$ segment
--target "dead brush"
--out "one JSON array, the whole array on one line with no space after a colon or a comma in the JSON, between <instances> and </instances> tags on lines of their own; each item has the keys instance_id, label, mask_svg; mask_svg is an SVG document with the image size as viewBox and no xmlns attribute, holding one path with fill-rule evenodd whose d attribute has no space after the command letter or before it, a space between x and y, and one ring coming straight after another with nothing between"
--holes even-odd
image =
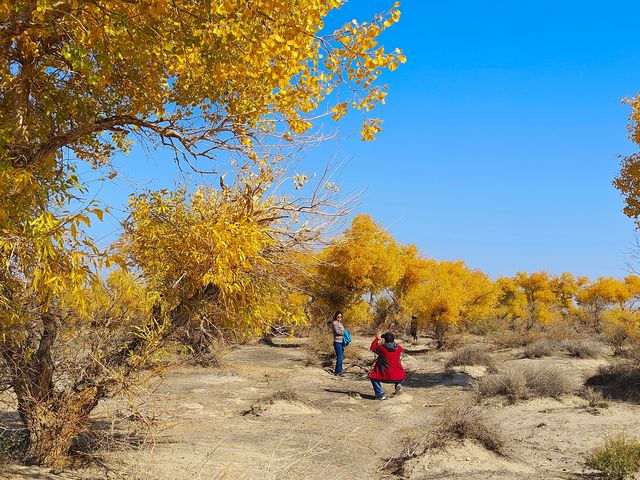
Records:
<instances>
[{"instance_id":1,"label":"dead brush","mask_svg":"<svg viewBox=\"0 0 640 480\"><path fill-rule=\"evenodd\" d=\"M499 347L508 349L524 347L540 339L541 337L541 333L534 330L512 330L498 333L494 338L494 344Z\"/></svg>"},{"instance_id":2,"label":"dead brush","mask_svg":"<svg viewBox=\"0 0 640 480\"><path fill-rule=\"evenodd\" d=\"M595 411L602 408L608 408L610 404L610 400L606 399L601 391L594 389L590 387L582 387L577 395L587 401L586 407L588 410Z\"/></svg>"},{"instance_id":3,"label":"dead brush","mask_svg":"<svg viewBox=\"0 0 640 480\"><path fill-rule=\"evenodd\" d=\"M603 345L599 342L587 339L573 339L563 341L563 347L569 355L579 358L597 358L603 355L604 351Z\"/></svg>"},{"instance_id":4,"label":"dead brush","mask_svg":"<svg viewBox=\"0 0 640 480\"><path fill-rule=\"evenodd\" d=\"M531 358L540 358L553 355L558 352L562 349L562 345L558 341L547 338L541 338L526 346L523 353L524 357Z\"/></svg>"},{"instance_id":5,"label":"dead brush","mask_svg":"<svg viewBox=\"0 0 640 480\"><path fill-rule=\"evenodd\" d=\"M333 338L330 332L324 329L319 328L311 330L306 343L304 344L303 349L306 355L306 366L317 365L325 366L331 363L331 359L334 355Z\"/></svg>"},{"instance_id":6,"label":"dead brush","mask_svg":"<svg viewBox=\"0 0 640 480\"><path fill-rule=\"evenodd\" d=\"M426 448L441 448L453 441L473 440L488 450L504 456L506 447L502 432L499 426L488 418L480 407L469 402L456 402L444 407L439 414L439 420L427 437Z\"/></svg>"},{"instance_id":7,"label":"dead brush","mask_svg":"<svg viewBox=\"0 0 640 480\"><path fill-rule=\"evenodd\" d=\"M574 382L558 368L544 365L528 365L517 368L513 368L505 372L487 375L478 381L475 386L477 400L498 396L505 396L511 404L518 401L536 397L545 397L558 398L563 395L574 392L576 387Z\"/></svg>"},{"instance_id":8,"label":"dead brush","mask_svg":"<svg viewBox=\"0 0 640 480\"><path fill-rule=\"evenodd\" d=\"M446 368L450 368L454 366L473 366L478 365L485 366L490 371L496 371L495 362L485 346L477 344L465 346L453 352L445 365Z\"/></svg>"}]
</instances>

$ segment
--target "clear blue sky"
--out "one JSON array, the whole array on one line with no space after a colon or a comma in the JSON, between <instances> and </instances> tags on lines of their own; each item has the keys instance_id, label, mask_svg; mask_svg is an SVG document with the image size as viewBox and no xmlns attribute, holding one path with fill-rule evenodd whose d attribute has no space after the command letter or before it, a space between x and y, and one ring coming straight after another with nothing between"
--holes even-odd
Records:
<instances>
[{"instance_id":1,"label":"clear blue sky","mask_svg":"<svg viewBox=\"0 0 640 480\"><path fill-rule=\"evenodd\" d=\"M461 260L494 276L511 275L520 270L576 273L592 276L624 276L635 234L632 222L622 214L623 201L610 182L619 170L619 155L634 150L626 135L629 109L620 99L640 92L640 51L637 47L635 19L640 7L633 1L442 2L410 0L401 3L402 20L385 34L384 44L404 48L409 62L387 77L390 92L387 103L378 113L384 118L384 130L373 145L348 140L335 146L336 157L350 159L340 176L344 187L366 187L359 210L370 213L387 227L399 241L415 243L430 257ZM349 13L385 3L363 1L349 2Z\"/></svg>"},{"instance_id":2,"label":"clear blue sky","mask_svg":"<svg viewBox=\"0 0 640 480\"><path fill-rule=\"evenodd\" d=\"M384 79L389 86L388 103L375 112L384 119L383 131L374 143L360 143L356 117L342 125L341 139L306 155L307 171L319 171L329 158L342 165L338 178L344 191L365 189L356 211L370 213L402 243L416 243L426 255L440 259L461 259L495 277L525 271L569 272L594 277L606 275L624 276L635 234L632 222L622 214L623 200L610 183L620 167L618 155L634 151L627 137L628 107L621 104L621 97L636 95L640 90L640 53L636 39L638 4L630 1L494 2L410 0L401 3L402 20L383 36L385 46L403 48L409 61ZM163 163L129 158L132 177L150 179L149 187L171 186L174 172ZM365 17L389 7L393 2L353 0L330 23Z\"/></svg>"}]
</instances>

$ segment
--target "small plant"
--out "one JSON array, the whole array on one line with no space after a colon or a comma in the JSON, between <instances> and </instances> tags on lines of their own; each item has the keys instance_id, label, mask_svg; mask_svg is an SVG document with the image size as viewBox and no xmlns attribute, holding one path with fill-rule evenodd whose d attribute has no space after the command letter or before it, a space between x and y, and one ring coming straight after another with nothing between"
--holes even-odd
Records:
<instances>
[{"instance_id":1,"label":"small plant","mask_svg":"<svg viewBox=\"0 0 640 480\"><path fill-rule=\"evenodd\" d=\"M623 432L615 436L608 438L603 445L593 450L587 458L586 464L590 467L600 471L603 477L609 480L623 480L640 470L640 443L636 440L628 438L626 434Z\"/></svg>"},{"instance_id":2,"label":"small plant","mask_svg":"<svg viewBox=\"0 0 640 480\"><path fill-rule=\"evenodd\" d=\"M487 351L486 347L479 345L470 345L461 348L453 352L445 366L448 368L454 366L466 366L481 365L485 366L490 370L495 370L495 363L492 356Z\"/></svg>"},{"instance_id":3,"label":"small plant","mask_svg":"<svg viewBox=\"0 0 640 480\"><path fill-rule=\"evenodd\" d=\"M608 399L605 398L601 391L594 389L590 387L584 387L579 391L579 396L587 401L587 406L589 409L608 408L610 403Z\"/></svg>"},{"instance_id":4,"label":"small plant","mask_svg":"<svg viewBox=\"0 0 640 480\"><path fill-rule=\"evenodd\" d=\"M4 430L0 435L0 465L9 461L20 453L25 446L26 438L26 432L22 431L14 431Z\"/></svg>"}]
</instances>

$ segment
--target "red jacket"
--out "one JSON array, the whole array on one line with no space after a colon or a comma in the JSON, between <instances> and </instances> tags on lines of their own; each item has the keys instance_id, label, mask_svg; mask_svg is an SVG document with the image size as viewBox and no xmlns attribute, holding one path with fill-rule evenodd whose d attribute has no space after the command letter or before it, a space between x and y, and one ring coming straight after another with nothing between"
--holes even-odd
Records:
<instances>
[{"instance_id":1,"label":"red jacket","mask_svg":"<svg viewBox=\"0 0 640 480\"><path fill-rule=\"evenodd\" d=\"M384 381L397 382L404 381L406 377L405 371L400 362L400 356L403 350L397 343L391 344L396 347L394 348L388 344L379 344L379 339L377 336L372 343L370 349L378 355L375 365L368 378Z\"/></svg>"}]
</instances>

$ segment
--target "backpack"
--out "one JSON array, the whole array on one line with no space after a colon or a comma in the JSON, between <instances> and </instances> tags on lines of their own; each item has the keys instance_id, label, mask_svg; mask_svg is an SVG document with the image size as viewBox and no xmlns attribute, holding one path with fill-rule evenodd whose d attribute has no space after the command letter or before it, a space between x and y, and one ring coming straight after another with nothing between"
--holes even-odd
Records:
<instances>
[{"instance_id":1,"label":"backpack","mask_svg":"<svg viewBox=\"0 0 640 480\"><path fill-rule=\"evenodd\" d=\"M352 341L350 333L348 330L344 330L343 337L343 345L344 347L348 346L351 342Z\"/></svg>"}]
</instances>

